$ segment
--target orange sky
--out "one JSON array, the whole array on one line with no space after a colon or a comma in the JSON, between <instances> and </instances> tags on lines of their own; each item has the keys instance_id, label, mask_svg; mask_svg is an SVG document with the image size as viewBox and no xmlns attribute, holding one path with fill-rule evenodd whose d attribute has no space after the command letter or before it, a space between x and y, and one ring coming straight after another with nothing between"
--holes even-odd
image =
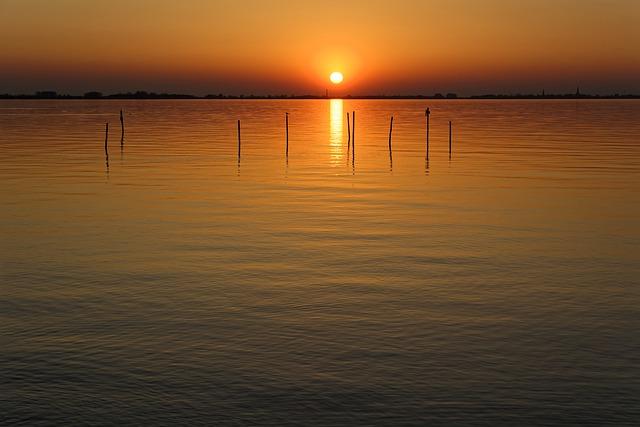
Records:
<instances>
[{"instance_id":1,"label":"orange sky","mask_svg":"<svg viewBox=\"0 0 640 427\"><path fill-rule=\"evenodd\" d=\"M30 92L51 89L63 92L148 90L203 94L323 93L331 70L342 70L346 80L338 90L344 94L379 94L453 92L464 94L503 92L574 91L577 84L592 93L640 92L640 0L374 0L326 1L296 0L0 0L0 92Z\"/></svg>"}]
</instances>

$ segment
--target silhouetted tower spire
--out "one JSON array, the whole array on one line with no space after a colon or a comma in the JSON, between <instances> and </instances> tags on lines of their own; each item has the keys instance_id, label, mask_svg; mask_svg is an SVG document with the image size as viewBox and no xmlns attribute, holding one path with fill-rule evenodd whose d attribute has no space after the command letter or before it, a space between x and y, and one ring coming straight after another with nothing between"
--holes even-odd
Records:
<instances>
[{"instance_id":1,"label":"silhouetted tower spire","mask_svg":"<svg viewBox=\"0 0 640 427\"><path fill-rule=\"evenodd\" d=\"M580 88L578 84L576 92L576 96L580 96L581 95L580 92Z\"/></svg>"}]
</instances>

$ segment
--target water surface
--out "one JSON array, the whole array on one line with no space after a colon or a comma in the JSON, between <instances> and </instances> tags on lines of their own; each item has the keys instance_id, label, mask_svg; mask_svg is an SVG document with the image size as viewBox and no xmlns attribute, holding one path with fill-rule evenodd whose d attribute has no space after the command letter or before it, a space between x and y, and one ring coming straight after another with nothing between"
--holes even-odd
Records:
<instances>
[{"instance_id":1,"label":"water surface","mask_svg":"<svg viewBox=\"0 0 640 427\"><path fill-rule=\"evenodd\" d=\"M386 101L322 100L312 101L0 101L0 396L0 421L21 424L400 425L637 425L640 415L640 191L640 101ZM355 158L347 143L346 113L356 110ZM431 109L429 158L426 154L426 107ZM236 120L242 120L241 158L237 157ZM285 112L289 112L289 157L285 157ZM120 107L125 111L126 132L122 143L118 117ZM392 157L388 148L389 116L394 115ZM108 165L104 150L104 123L109 122ZM452 155L448 149L448 120L453 122Z\"/></svg>"}]
</instances>

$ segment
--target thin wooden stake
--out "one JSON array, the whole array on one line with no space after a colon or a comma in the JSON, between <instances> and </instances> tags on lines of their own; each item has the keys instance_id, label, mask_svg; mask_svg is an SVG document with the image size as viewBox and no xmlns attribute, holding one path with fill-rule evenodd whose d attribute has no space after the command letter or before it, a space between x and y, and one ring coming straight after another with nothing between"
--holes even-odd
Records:
<instances>
[{"instance_id":1,"label":"thin wooden stake","mask_svg":"<svg viewBox=\"0 0 640 427\"><path fill-rule=\"evenodd\" d=\"M393 116L391 116L390 122L389 137L388 142L389 150L390 154L392 150L392 138L393 120Z\"/></svg>"},{"instance_id":2,"label":"thin wooden stake","mask_svg":"<svg viewBox=\"0 0 640 427\"><path fill-rule=\"evenodd\" d=\"M238 120L237 123L237 127L238 145L238 161L240 160L241 152L241 127L240 120Z\"/></svg>"},{"instance_id":3,"label":"thin wooden stake","mask_svg":"<svg viewBox=\"0 0 640 427\"><path fill-rule=\"evenodd\" d=\"M425 111L426 121L426 157L428 160L429 156L429 143L430 123L430 110L428 107Z\"/></svg>"},{"instance_id":4,"label":"thin wooden stake","mask_svg":"<svg viewBox=\"0 0 640 427\"><path fill-rule=\"evenodd\" d=\"M453 122L449 121L449 158L451 158L452 146L452 123Z\"/></svg>"},{"instance_id":5,"label":"thin wooden stake","mask_svg":"<svg viewBox=\"0 0 640 427\"><path fill-rule=\"evenodd\" d=\"M352 164L355 164L355 134L356 116L355 111L352 111L352 121L353 119L352 128Z\"/></svg>"},{"instance_id":6,"label":"thin wooden stake","mask_svg":"<svg viewBox=\"0 0 640 427\"><path fill-rule=\"evenodd\" d=\"M390 171L394 170L393 169L392 149L392 137L393 121L393 117L392 115L390 120L389 139L389 143L388 141L389 147L389 151L390 167Z\"/></svg>"},{"instance_id":7,"label":"thin wooden stake","mask_svg":"<svg viewBox=\"0 0 640 427\"><path fill-rule=\"evenodd\" d=\"M123 144L125 131L124 126L123 110L121 108L120 113L121 132L121 144Z\"/></svg>"},{"instance_id":8,"label":"thin wooden stake","mask_svg":"<svg viewBox=\"0 0 640 427\"><path fill-rule=\"evenodd\" d=\"M286 133L286 156L288 159L288 154L289 136L289 122L288 118L289 114L288 111L285 115Z\"/></svg>"},{"instance_id":9,"label":"thin wooden stake","mask_svg":"<svg viewBox=\"0 0 640 427\"><path fill-rule=\"evenodd\" d=\"M105 141L104 145L105 153L105 158L107 170L109 168L109 164L108 145L108 136L109 126L108 122L106 123L105 124Z\"/></svg>"},{"instance_id":10,"label":"thin wooden stake","mask_svg":"<svg viewBox=\"0 0 640 427\"><path fill-rule=\"evenodd\" d=\"M351 132L350 119L349 112L347 112L346 115L347 115L347 119L348 135L348 147L350 146L351 138Z\"/></svg>"}]
</instances>

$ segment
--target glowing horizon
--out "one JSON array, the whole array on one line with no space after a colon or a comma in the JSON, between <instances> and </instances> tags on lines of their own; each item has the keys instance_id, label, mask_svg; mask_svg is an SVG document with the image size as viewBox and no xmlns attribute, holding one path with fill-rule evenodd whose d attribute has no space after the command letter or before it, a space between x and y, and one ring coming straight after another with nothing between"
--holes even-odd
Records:
<instances>
[{"instance_id":1,"label":"glowing horizon","mask_svg":"<svg viewBox=\"0 0 640 427\"><path fill-rule=\"evenodd\" d=\"M0 44L4 56L0 74L0 93L26 93L49 89L72 93L96 90L105 92L143 90L204 94L212 93L247 94L320 94L330 85L326 77L336 69L349 76L338 86L342 94L431 94L437 92L457 92L461 94L524 92L567 92L579 85L590 93L640 92L640 46L640 25L640 2L629 0L596 1L548 0L513 2L507 0L432 2L413 0L399 1L399 7L389 8L387 2L358 0L347 4L331 0L294 3L283 0L201 1L102 0L8 1L0 3Z\"/></svg>"}]
</instances>

